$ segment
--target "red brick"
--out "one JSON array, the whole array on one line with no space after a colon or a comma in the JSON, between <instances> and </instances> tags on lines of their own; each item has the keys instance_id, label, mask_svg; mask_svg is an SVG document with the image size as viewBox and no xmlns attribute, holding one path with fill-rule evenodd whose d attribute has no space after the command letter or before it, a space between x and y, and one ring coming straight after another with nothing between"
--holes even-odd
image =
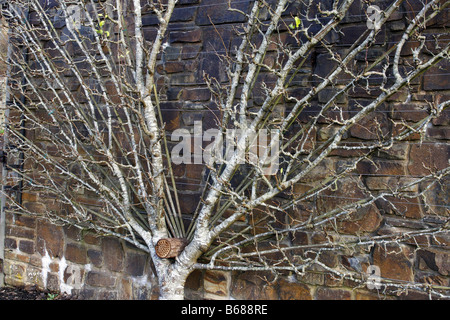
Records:
<instances>
[{"instance_id":1,"label":"red brick","mask_svg":"<svg viewBox=\"0 0 450 320\"><path fill-rule=\"evenodd\" d=\"M35 250L34 241L22 240L20 240L19 245L19 250L22 252L29 254L33 254Z\"/></svg>"},{"instance_id":2,"label":"red brick","mask_svg":"<svg viewBox=\"0 0 450 320\"><path fill-rule=\"evenodd\" d=\"M35 234L34 235L34 230L33 230L26 228L14 226L7 226L6 233L7 236L22 238L29 239L33 239Z\"/></svg>"},{"instance_id":3,"label":"red brick","mask_svg":"<svg viewBox=\"0 0 450 320\"><path fill-rule=\"evenodd\" d=\"M21 215L17 215L14 222L16 226L19 226L29 228L35 228L36 224L36 220L35 218Z\"/></svg>"}]
</instances>

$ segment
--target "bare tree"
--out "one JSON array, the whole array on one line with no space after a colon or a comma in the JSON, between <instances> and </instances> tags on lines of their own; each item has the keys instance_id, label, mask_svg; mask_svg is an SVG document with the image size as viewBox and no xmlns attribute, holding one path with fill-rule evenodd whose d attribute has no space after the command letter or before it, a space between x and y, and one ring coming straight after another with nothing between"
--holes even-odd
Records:
<instances>
[{"instance_id":1,"label":"bare tree","mask_svg":"<svg viewBox=\"0 0 450 320\"><path fill-rule=\"evenodd\" d=\"M414 1L421 7L412 11L399 41L387 48L377 44L377 37L391 17L400 11L403 0L387 1L385 9L367 14L368 27L344 50L337 50L331 38L343 32L340 27L354 0L314 1L252 1L247 12L230 2L229 10L244 17L245 21L234 28L235 37L241 41L231 52L217 53L224 69L225 81L205 73L205 81L212 93L217 111L216 154L211 153L203 194L193 215L182 214L171 154L160 103L162 95L157 66L167 46L167 34L177 1L71 0L52 1L16 0L2 11L9 23L9 91L12 98L8 138L23 154L23 170L16 169L25 190L57 204L37 210L23 205L10 196L10 210L16 213L43 216L55 222L73 225L122 239L149 253L159 285L161 299L183 299L186 278L195 269L268 272L274 275L302 274L311 268L321 268L341 279L351 279L357 286L366 284L365 272L329 267L321 258L331 251L354 252L368 250L374 245L412 241L422 235L435 236L449 231L445 211L441 223L409 232L374 235L372 226L359 226L358 221L380 203L396 211L399 206L395 199L428 201L427 191L445 184L450 168L430 168L426 175L389 180L385 189L368 188L359 168L365 165L377 166L373 156L390 153L398 145L414 136L425 137L427 126L449 106L449 100L430 104L420 119L380 121L376 113L386 107L386 100L404 90L413 92L415 80L430 68L449 57L448 43L425 37L426 24L448 7L449 1ZM316 47L321 49L332 67L326 74L313 73L304 66L313 60ZM324 231L329 236L325 242L313 244L294 241L302 232ZM226 141L227 131L240 130L234 138L237 147L223 157L218 140ZM144 35L141 19L150 12L156 21L151 42ZM366 96L365 103L344 108L340 101L358 91ZM420 283L407 283L407 287L443 295L438 288ZM401 52L411 39L418 43L408 58L401 57ZM367 132L365 139L348 139L355 127ZM256 141L265 146L262 153L248 153ZM382 285L401 288L406 284L385 280ZM331 156L346 153L346 160L336 164ZM356 190L357 198L341 193L349 188ZM271 133L270 138L255 135L265 129ZM172 254L176 258L161 258L161 253ZM348 231L352 223L357 225L357 231ZM308 85L300 84L306 73Z\"/></svg>"}]
</instances>

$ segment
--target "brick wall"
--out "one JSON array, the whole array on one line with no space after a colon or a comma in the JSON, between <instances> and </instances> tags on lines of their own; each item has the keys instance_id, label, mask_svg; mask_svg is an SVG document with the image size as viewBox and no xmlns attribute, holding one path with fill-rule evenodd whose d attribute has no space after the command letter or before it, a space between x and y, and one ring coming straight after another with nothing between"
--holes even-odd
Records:
<instances>
[{"instance_id":1,"label":"brick wall","mask_svg":"<svg viewBox=\"0 0 450 320\"><path fill-rule=\"evenodd\" d=\"M58 226L36 219L12 214L7 216L4 271L6 284L15 286L35 284L42 288L72 292L89 299L144 299L157 297L156 282L152 275L151 263L145 253L119 240L97 236L78 229ZM223 83L227 80L226 70L216 53L225 53L235 48L239 42L233 27L244 21L240 14L226 11L227 6L216 0L181 0L175 9L165 50L158 63L158 88L162 100L161 107L168 134L179 127L193 130L194 121L202 121L204 130L216 126L216 117L220 112L204 80L205 73ZM207 271L195 271L188 279L186 294L188 298L229 299L365 299L429 298L426 294L411 291L378 293L363 286L354 289L355 283L333 277L326 269L316 268L301 275L287 274L275 280L270 273ZM372 160L359 163L356 173L362 180L349 178L338 183L333 191L326 192L313 203L307 202L280 219L287 224L305 219L305 214L314 210L321 212L364 196L357 184L361 182L374 192L388 188L394 183L407 183L411 177L427 174L428 170L423 164L439 170L449 165L450 114L447 110L427 128L426 136L423 141L416 135L388 150L378 152ZM367 251L329 251L319 259L328 267L364 271L371 265L378 266L384 278L435 284L448 288L450 267L448 246L450 241L448 233L440 236L416 236L398 245L375 245ZM448 216L448 179L426 192L426 199L409 199L401 196L391 201L398 204L394 208L386 202L380 201L346 221L339 221L337 228L346 235L387 235L400 231L410 231L425 226L440 226ZM449 62L444 61L421 77L409 89L405 88L387 100L381 111L370 116L351 129L347 141L376 140L372 125L376 121L383 130L396 130L395 120L415 121L427 114L428 103L438 103L450 99ZM205 166L196 164L183 164L174 167L180 193L181 209L184 214L191 214L197 206L204 181ZM401 8L402 14L394 14L376 40L379 45L357 57L358 65L374 60L378 54L400 39L411 8L405 5ZM339 50L346 50L367 28L360 1L355 1L339 32L332 32L328 39ZM317 81L312 75L326 76L333 66L325 49L317 47L297 77L299 85L290 90L300 96ZM313 187L316 180L335 173L338 168L357 155L354 151L340 150L325 160L316 171L294 187L294 192L302 193ZM329 229L291 233L286 241L298 245L320 244L329 240ZM337 102L349 114L372 98L366 91L358 87ZM55 206L55 210L62 210L54 201L25 192L22 198L27 209L38 211ZM432 21L427 37L442 36L444 27L449 27L448 10ZM271 74L261 73L249 103L257 108L261 103L261 83L271 83ZM311 143L326 140L337 128L323 120L316 130ZM155 17L148 14L143 17L144 34L148 42L155 36ZM322 91L312 103L311 110L315 110L333 95L333 88ZM412 41L401 55L405 62L411 59L411 49L418 45ZM278 58L274 49L268 52L266 60L275 63ZM281 37L286 45L295 45L294 40L282 32ZM240 1L237 9L246 10L251 2ZM286 12L295 14L297 7L293 3ZM301 121L307 121L312 114L300 115ZM284 104L279 109L281 114L291 106ZM127 17L130 28L133 22L131 17ZM274 254L273 260L282 258Z\"/></svg>"}]
</instances>

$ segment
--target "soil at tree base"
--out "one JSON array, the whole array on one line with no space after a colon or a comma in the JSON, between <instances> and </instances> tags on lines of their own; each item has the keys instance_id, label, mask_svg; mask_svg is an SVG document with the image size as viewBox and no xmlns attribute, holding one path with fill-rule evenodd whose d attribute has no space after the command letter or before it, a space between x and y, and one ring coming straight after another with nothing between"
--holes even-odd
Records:
<instances>
[{"instance_id":1,"label":"soil at tree base","mask_svg":"<svg viewBox=\"0 0 450 320\"><path fill-rule=\"evenodd\" d=\"M46 290L40 290L33 286L28 287L4 287L0 288L0 300L79 300L76 296L51 292Z\"/></svg>"}]
</instances>

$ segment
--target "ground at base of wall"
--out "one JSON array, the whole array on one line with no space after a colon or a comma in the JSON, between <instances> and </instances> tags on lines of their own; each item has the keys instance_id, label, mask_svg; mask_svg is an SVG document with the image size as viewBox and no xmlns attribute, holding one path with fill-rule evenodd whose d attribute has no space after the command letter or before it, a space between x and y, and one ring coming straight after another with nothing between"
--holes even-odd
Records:
<instances>
[{"instance_id":1,"label":"ground at base of wall","mask_svg":"<svg viewBox=\"0 0 450 320\"><path fill-rule=\"evenodd\" d=\"M47 291L42 291L33 286L27 287L6 287L0 288L0 300L78 300L77 296L72 296L64 294L54 293Z\"/></svg>"}]
</instances>

